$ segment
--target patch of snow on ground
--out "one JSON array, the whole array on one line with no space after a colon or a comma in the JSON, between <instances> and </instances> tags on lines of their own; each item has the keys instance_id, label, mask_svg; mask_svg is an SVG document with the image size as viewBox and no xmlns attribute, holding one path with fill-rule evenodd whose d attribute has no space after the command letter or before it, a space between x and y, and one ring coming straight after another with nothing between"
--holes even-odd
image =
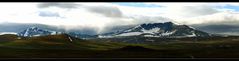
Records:
<instances>
[{"instance_id":1,"label":"patch of snow on ground","mask_svg":"<svg viewBox=\"0 0 239 61\"><path fill-rule=\"evenodd\" d=\"M148 35L144 35L144 37L160 37L160 36Z\"/></svg>"},{"instance_id":2,"label":"patch of snow on ground","mask_svg":"<svg viewBox=\"0 0 239 61\"><path fill-rule=\"evenodd\" d=\"M153 37L153 35L143 35L146 37Z\"/></svg>"},{"instance_id":3,"label":"patch of snow on ground","mask_svg":"<svg viewBox=\"0 0 239 61\"><path fill-rule=\"evenodd\" d=\"M68 37L71 42L74 41L69 37Z\"/></svg>"},{"instance_id":4,"label":"patch of snow on ground","mask_svg":"<svg viewBox=\"0 0 239 61\"><path fill-rule=\"evenodd\" d=\"M50 35L56 35L58 33L54 31L50 33L52 34Z\"/></svg>"},{"instance_id":5,"label":"patch of snow on ground","mask_svg":"<svg viewBox=\"0 0 239 61\"><path fill-rule=\"evenodd\" d=\"M143 29L143 31L142 29L143 33L152 33L150 34L156 33L161 29L159 28L152 28L154 29L147 30Z\"/></svg>"},{"instance_id":6,"label":"patch of snow on ground","mask_svg":"<svg viewBox=\"0 0 239 61\"><path fill-rule=\"evenodd\" d=\"M11 34L17 35L16 34L18 33L12 32L1 32L0 35Z\"/></svg>"},{"instance_id":7,"label":"patch of snow on ground","mask_svg":"<svg viewBox=\"0 0 239 61\"><path fill-rule=\"evenodd\" d=\"M98 38L112 38L114 36L103 36L99 35Z\"/></svg>"},{"instance_id":8,"label":"patch of snow on ground","mask_svg":"<svg viewBox=\"0 0 239 61\"><path fill-rule=\"evenodd\" d=\"M130 33L125 33L117 35L115 36L131 36L143 34L140 32L128 32Z\"/></svg>"},{"instance_id":9,"label":"patch of snow on ground","mask_svg":"<svg viewBox=\"0 0 239 61\"><path fill-rule=\"evenodd\" d=\"M39 34L37 35L33 35L34 37L38 36L42 36Z\"/></svg>"},{"instance_id":10,"label":"patch of snow on ground","mask_svg":"<svg viewBox=\"0 0 239 61\"><path fill-rule=\"evenodd\" d=\"M163 33L160 35L165 36L170 35L176 32L176 29L175 31Z\"/></svg>"},{"instance_id":11,"label":"patch of snow on ground","mask_svg":"<svg viewBox=\"0 0 239 61\"><path fill-rule=\"evenodd\" d=\"M194 33L191 34L193 35L185 35L188 37L195 37L197 35Z\"/></svg>"}]
</instances>

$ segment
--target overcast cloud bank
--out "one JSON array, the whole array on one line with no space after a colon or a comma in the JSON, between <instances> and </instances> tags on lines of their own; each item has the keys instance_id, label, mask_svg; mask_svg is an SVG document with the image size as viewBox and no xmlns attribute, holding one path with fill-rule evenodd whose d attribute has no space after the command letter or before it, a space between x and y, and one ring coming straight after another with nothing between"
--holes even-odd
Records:
<instances>
[{"instance_id":1,"label":"overcast cloud bank","mask_svg":"<svg viewBox=\"0 0 239 61\"><path fill-rule=\"evenodd\" d=\"M44 24L58 27L62 28L66 30L84 29L88 27L98 31L96 31L97 34L101 33L108 32L111 28L119 26L135 25L145 23L149 23L164 22L171 21L176 23L190 25L194 25L207 24L208 26L207 27L211 25L228 25L235 26L239 25L239 14L238 10L239 8L239 4L235 3L140 3L134 5L134 3L125 3L128 4L132 4L130 5L120 5L116 3L0 3L0 8L2 8L0 11L1 14L0 23L7 23L5 22L14 23L33 23ZM230 33L230 30L226 31L224 29L225 33ZM239 27L234 27L235 29L239 29ZM233 6L233 8L230 7ZM223 27L226 28L228 27ZM214 31L209 31L212 32Z\"/></svg>"}]
</instances>

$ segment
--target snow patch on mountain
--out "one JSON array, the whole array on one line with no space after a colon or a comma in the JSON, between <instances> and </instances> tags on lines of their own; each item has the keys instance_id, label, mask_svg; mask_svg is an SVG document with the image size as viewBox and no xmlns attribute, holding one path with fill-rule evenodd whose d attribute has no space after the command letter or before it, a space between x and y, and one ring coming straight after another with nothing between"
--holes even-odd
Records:
<instances>
[{"instance_id":1,"label":"snow patch on mountain","mask_svg":"<svg viewBox=\"0 0 239 61\"><path fill-rule=\"evenodd\" d=\"M185 35L188 37L195 37L196 36L194 32L192 35Z\"/></svg>"},{"instance_id":2,"label":"snow patch on mountain","mask_svg":"<svg viewBox=\"0 0 239 61\"><path fill-rule=\"evenodd\" d=\"M168 31L164 33L160 34L163 36L167 36L172 34L176 32L176 29L175 31L169 32Z\"/></svg>"},{"instance_id":3,"label":"snow patch on mountain","mask_svg":"<svg viewBox=\"0 0 239 61\"><path fill-rule=\"evenodd\" d=\"M25 30L17 34L18 36L29 37L35 37L39 36L52 35L60 34L63 32L58 32L44 29L42 29L35 27L31 27L29 28L28 28Z\"/></svg>"},{"instance_id":4,"label":"snow patch on mountain","mask_svg":"<svg viewBox=\"0 0 239 61\"><path fill-rule=\"evenodd\" d=\"M140 32L128 32L130 33L125 33L117 35L115 36L133 36L143 34Z\"/></svg>"},{"instance_id":5,"label":"snow patch on mountain","mask_svg":"<svg viewBox=\"0 0 239 61\"><path fill-rule=\"evenodd\" d=\"M126 36L137 36L152 37L170 37L168 38L173 37L206 37L211 35L209 34L208 33L197 30L194 28L190 26L184 25L178 25L171 22L166 22L164 23L148 23L139 25L132 28L127 29L124 31L115 32L104 35L100 35L100 38L104 38L105 37L109 38L111 37Z\"/></svg>"},{"instance_id":6,"label":"snow patch on mountain","mask_svg":"<svg viewBox=\"0 0 239 61\"><path fill-rule=\"evenodd\" d=\"M140 25L136 26L133 28L122 32L129 32L133 30L134 29L141 27Z\"/></svg>"},{"instance_id":7,"label":"snow patch on mountain","mask_svg":"<svg viewBox=\"0 0 239 61\"><path fill-rule=\"evenodd\" d=\"M192 32L192 35L185 35L188 37L196 37L196 36L195 32Z\"/></svg>"},{"instance_id":8,"label":"snow patch on mountain","mask_svg":"<svg viewBox=\"0 0 239 61\"><path fill-rule=\"evenodd\" d=\"M115 36L105 36L99 35L98 38L113 38Z\"/></svg>"},{"instance_id":9,"label":"snow patch on mountain","mask_svg":"<svg viewBox=\"0 0 239 61\"><path fill-rule=\"evenodd\" d=\"M154 28L149 30L145 30L144 28L142 29L143 33L152 33L150 34L156 33L161 29L159 28Z\"/></svg>"},{"instance_id":10,"label":"snow patch on mountain","mask_svg":"<svg viewBox=\"0 0 239 61\"><path fill-rule=\"evenodd\" d=\"M11 34L16 35L18 33L14 32L0 32L0 35Z\"/></svg>"}]
</instances>

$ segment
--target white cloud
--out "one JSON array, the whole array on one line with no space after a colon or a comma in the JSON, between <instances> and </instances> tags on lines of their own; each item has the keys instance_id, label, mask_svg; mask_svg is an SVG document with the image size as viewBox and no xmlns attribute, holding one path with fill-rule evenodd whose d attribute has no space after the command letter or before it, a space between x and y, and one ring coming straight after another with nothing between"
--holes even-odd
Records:
<instances>
[{"instance_id":1,"label":"white cloud","mask_svg":"<svg viewBox=\"0 0 239 61\"><path fill-rule=\"evenodd\" d=\"M64 5L59 5L59 6L55 5L50 7L39 8L36 3L32 4L26 3L20 3L14 4L16 3L7 4L7 3L5 4L0 4L1 5L0 8L2 8L2 10L0 10L0 17L1 15L0 22L2 23L6 22L23 23L36 23L52 25L59 26L63 26L67 28L68 29L74 29L80 27L95 27L99 28L99 32L101 32L105 26L109 26L107 25L108 23L121 22L122 24L126 24L130 22L127 22L133 20L119 16L121 13L118 9L112 6L105 6L101 8L101 6L94 6L92 5L80 7L77 6L77 8L68 9L69 6L70 8L70 5L66 7ZM43 14L40 12L46 12L53 13L59 15L59 18L58 16L54 16L50 17L50 16L47 17L43 16L39 16L39 14ZM64 6L65 7L58 7L60 6Z\"/></svg>"},{"instance_id":2,"label":"white cloud","mask_svg":"<svg viewBox=\"0 0 239 61\"><path fill-rule=\"evenodd\" d=\"M163 7L139 7L125 6L121 6L116 4L106 3L0 3L0 9L1 7L0 14L0 21L1 23L6 22L27 23L38 23L59 26L64 26L68 28L66 29L74 29L79 27L80 26L85 27L83 26L94 27L100 28L98 32L106 31L104 30L109 26L116 26L121 25L136 24L150 22L157 22L172 21L169 19L173 19L173 21L175 21L179 23L188 24L197 24L209 22L225 21L228 19L222 16L226 15L230 15L228 14L217 14L226 11L230 11L235 12L235 9L223 8L223 6L229 5L238 6L239 6L237 3L180 3L176 2L178 3L144 3L146 4L150 4L162 6ZM40 16L38 15L43 13L40 12L48 12L48 14L43 14L48 17ZM238 15L233 15L229 17L228 18L234 17L232 18L239 18ZM52 16L47 16L48 15L54 15ZM232 19L235 20L239 20L239 19ZM130 17L134 17L135 18L130 18ZM218 7L222 7L222 8L218 8ZM58 16L53 16L56 15Z\"/></svg>"},{"instance_id":3,"label":"white cloud","mask_svg":"<svg viewBox=\"0 0 239 61\"><path fill-rule=\"evenodd\" d=\"M225 24L234 25L238 24L239 20L239 12L233 12L227 11L229 12L221 12L209 15L195 17L182 19L178 19L178 23L179 22L190 25L193 24Z\"/></svg>"},{"instance_id":4,"label":"white cloud","mask_svg":"<svg viewBox=\"0 0 239 61\"><path fill-rule=\"evenodd\" d=\"M126 6L114 5L119 8L119 10L124 14L122 15L129 16L141 15L148 16L159 16L163 14L166 10L162 7L138 7Z\"/></svg>"}]
</instances>

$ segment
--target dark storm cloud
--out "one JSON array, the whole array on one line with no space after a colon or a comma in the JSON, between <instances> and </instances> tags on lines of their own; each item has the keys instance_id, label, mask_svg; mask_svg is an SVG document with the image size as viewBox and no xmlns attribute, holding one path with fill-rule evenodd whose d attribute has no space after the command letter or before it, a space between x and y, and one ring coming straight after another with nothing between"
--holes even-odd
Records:
<instances>
[{"instance_id":1,"label":"dark storm cloud","mask_svg":"<svg viewBox=\"0 0 239 61\"><path fill-rule=\"evenodd\" d=\"M118 7L108 6L88 6L80 4L70 3L40 3L42 4L38 4L38 8L42 8L57 7L62 8L66 9L64 8L69 9L74 9L79 8L83 9L81 8L89 10L91 12L92 12L96 13L101 14L107 17L121 17L122 16L122 12L120 11Z\"/></svg>"},{"instance_id":2,"label":"dark storm cloud","mask_svg":"<svg viewBox=\"0 0 239 61\"><path fill-rule=\"evenodd\" d=\"M239 24L238 13L234 12L225 12L217 14L216 15L203 18L204 19L206 19L206 20L202 22L204 23L195 24L191 25L194 27L200 29L198 30L202 30L210 33L222 34L235 35L239 35ZM198 21L202 20L202 19L198 19Z\"/></svg>"},{"instance_id":3,"label":"dark storm cloud","mask_svg":"<svg viewBox=\"0 0 239 61\"><path fill-rule=\"evenodd\" d=\"M120 8L110 6L106 7L108 6L90 6L86 8L92 12L103 14L104 16L111 17L121 17L122 16L122 12L118 9Z\"/></svg>"},{"instance_id":4,"label":"dark storm cloud","mask_svg":"<svg viewBox=\"0 0 239 61\"><path fill-rule=\"evenodd\" d=\"M239 31L238 33L239 29L239 25L229 25L215 24L200 24L198 25L190 25L194 27L195 27L195 28L209 33L222 34L235 35L239 35Z\"/></svg>"}]
</instances>

